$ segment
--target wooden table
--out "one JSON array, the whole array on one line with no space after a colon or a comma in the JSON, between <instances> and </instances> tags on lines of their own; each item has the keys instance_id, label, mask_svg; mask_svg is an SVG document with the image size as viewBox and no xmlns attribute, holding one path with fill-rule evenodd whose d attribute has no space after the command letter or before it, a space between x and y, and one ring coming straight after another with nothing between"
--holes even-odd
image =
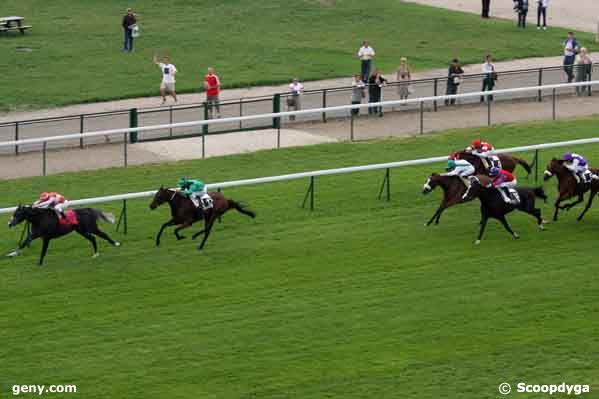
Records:
<instances>
[{"instance_id":1,"label":"wooden table","mask_svg":"<svg viewBox=\"0 0 599 399\"><path fill-rule=\"evenodd\" d=\"M23 35L27 29L32 27L24 24L24 17L16 16L10 16L6 17L0 18L0 32L14 31L19 30Z\"/></svg>"}]
</instances>

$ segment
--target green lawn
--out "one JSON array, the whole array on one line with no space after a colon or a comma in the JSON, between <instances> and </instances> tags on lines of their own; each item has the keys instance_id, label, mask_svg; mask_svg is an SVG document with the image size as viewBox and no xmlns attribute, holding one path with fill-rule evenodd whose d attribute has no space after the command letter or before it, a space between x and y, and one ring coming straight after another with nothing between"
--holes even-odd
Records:
<instances>
[{"instance_id":1,"label":"green lawn","mask_svg":"<svg viewBox=\"0 0 599 399\"><path fill-rule=\"evenodd\" d=\"M445 67L453 57L458 57L467 63L480 62L485 54L491 53L499 60L538 56L559 55L565 30L556 28L546 32L517 30L512 21L484 20L475 15L448 11L393 0L297 1L291 5L276 0L231 0L226 2L198 1L170 1L166 3L144 0L132 3L138 13L142 35L136 42L136 52L131 55L122 53L122 31L120 24L126 4L117 0L89 1L3 0L0 10L1 15L23 15L34 28L25 35L0 35L0 69L5 70L0 111L31 108L141 96L157 95L160 78L159 69L150 62L153 54L170 54L179 71L177 87L179 92L198 91L207 66L215 66L224 87L248 86L287 81L293 76L308 80L351 75L360 69L355 54L363 38L368 38L378 53L376 64L385 71L393 71L402 56L408 56L414 69ZM586 47L595 48L592 34L579 33L578 38ZM19 47L31 48L31 52L16 51Z\"/></svg>"},{"instance_id":2,"label":"green lawn","mask_svg":"<svg viewBox=\"0 0 599 399\"><path fill-rule=\"evenodd\" d=\"M500 382L591 384L591 398L599 388L599 322L596 237L599 226L599 209L592 209L581 224L574 221L580 207L540 233L530 217L515 213L508 218L522 238L516 242L495 222L490 223L481 247L473 246L480 214L476 203L448 210L437 227L422 227L437 206L441 193L425 197L419 193L428 173L441 170L442 164L392 171L392 202L376 200L383 171L317 178L315 212L299 209L307 181L296 181L224 190L226 195L249 204L259 214L256 220L229 213L217 227L202 254L190 240L176 242L169 230L159 249L153 247L153 236L168 214L166 207L150 213L147 199L129 202L129 233L126 237L107 225L105 229L124 244L118 249L100 243L101 257L93 260L87 241L73 235L52 243L44 268L36 266L40 242L17 259L0 258L0 398L11 397L12 384L78 384L78 397L89 398L455 398L496 398ZM41 189L62 191L72 198L145 190L174 182L177 177L199 175L210 182L440 155L465 145L477 132L464 130L414 139L332 144L154 166L138 167L0 182L2 206L31 201ZM596 136L598 117L579 120L498 127L481 131L484 138L502 147ZM0 254L11 250L21 231L0 230ZM575 149L599 161L599 145ZM542 151L542 164L562 151ZM118 204L103 204L102 209L118 212ZM555 181L546 186L551 198L555 197ZM519 171L521 185L534 184ZM542 207L548 217L551 204ZM525 399L540 396L519 394Z\"/></svg>"}]
</instances>

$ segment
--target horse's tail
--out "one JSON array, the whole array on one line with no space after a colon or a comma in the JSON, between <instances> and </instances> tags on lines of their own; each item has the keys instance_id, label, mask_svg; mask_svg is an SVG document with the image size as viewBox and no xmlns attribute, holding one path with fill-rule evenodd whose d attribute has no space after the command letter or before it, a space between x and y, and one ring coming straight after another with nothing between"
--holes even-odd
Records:
<instances>
[{"instance_id":1,"label":"horse's tail","mask_svg":"<svg viewBox=\"0 0 599 399\"><path fill-rule=\"evenodd\" d=\"M94 209L94 212L97 218L102 220L111 224L115 224L115 217L112 213L100 211L101 210Z\"/></svg>"},{"instance_id":2,"label":"horse's tail","mask_svg":"<svg viewBox=\"0 0 599 399\"><path fill-rule=\"evenodd\" d=\"M528 162L520 158L514 157L514 160L518 166L518 164L520 165L524 168L529 175L532 173L532 169Z\"/></svg>"},{"instance_id":3,"label":"horse's tail","mask_svg":"<svg viewBox=\"0 0 599 399\"><path fill-rule=\"evenodd\" d=\"M244 205L241 204L233 200L228 199L228 203L229 207L234 209L243 214L248 216L252 218L256 218L256 213L250 210L245 208Z\"/></svg>"},{"instance_id":4,"label":"horse's tail","mask_svg":"<svg viewBox=\"0 0 599 399\"><path fill-rule=\"evenodd\" d=\"M544 191L543 187L537 187L533 189L533 191L534 195L538 198L540 198L544 200L544 202L546 202L548 198Z\"/></svg>"}]
</instances>

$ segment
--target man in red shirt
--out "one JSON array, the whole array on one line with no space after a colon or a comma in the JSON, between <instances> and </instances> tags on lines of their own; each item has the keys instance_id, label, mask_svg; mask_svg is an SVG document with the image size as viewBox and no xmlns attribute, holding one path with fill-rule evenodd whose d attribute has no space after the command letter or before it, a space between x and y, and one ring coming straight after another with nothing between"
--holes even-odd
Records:
<instances>
[{"instance_id":1,"label":"man in red shirt","mask_svg":"<svg viewBox=\"0 0 599 399\"><path fill-rule=\"evenodd\" d=\"M220 118L219 96L220 88L220 81L218 77L214 72L213 68L209 67L207 70L207 73L204 78L204 88L206 92L206 100L210 119L214 118L213 117L213 107L216 107L217 117Z\"/></svg>"}]
</instances>

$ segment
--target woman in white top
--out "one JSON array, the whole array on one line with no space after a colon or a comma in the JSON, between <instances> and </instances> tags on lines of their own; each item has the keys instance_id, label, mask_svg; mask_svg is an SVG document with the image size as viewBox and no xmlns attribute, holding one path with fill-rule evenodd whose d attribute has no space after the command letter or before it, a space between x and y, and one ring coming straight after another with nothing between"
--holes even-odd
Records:
<instances>
[{"instance_id":1,"label":"woman in white top","mask_svg":"<svg viewBox=\"0 0 599 399\"><path fill-rule=\"evenodd\" d=\"M487 55L482 66L482 72L484 75L482 85L482 91L492 91L494 87L497 76L494 66L492 63L492 59L490 55ZM491 95L489 96L481 96L480 101L481 103L485 101L485 97L489 101L493 101L493 96Z\"/></svg>"},{"instance_id":2,"label":"woman in white top","mask_svg":"<svg viewBox=\"0 0 599 399\"><path fill-rule=\"evenodd\" d=\"M592 60L588 54L588 50L583 46L576 58L575 64L576 74L576 82L591 81L592 64ZM576 86L576 92L578 96L583 95L588 86Z\"/></svg>"},{"instance_id":3,"label":"woman in white top","mask_svg":"<svg viewBox=\"0 0 599 399\"><path fill-rule=\"evenodd\" d=\"M163 100L162 105L166 103L166 94L170 94L173 98L176 103L177 99L175 87L175 76L177 72L177 68L171 63L170 57L164 57L164 62L159 62L156 56L154 56L153 62L160 67L162 74L162 81L160 87L160 92Z\"/></svg>"},{"instance_id":4,"label":"woman in white top","mask_svg":"<svg viewBox=\"0 0 599 399\"><path fill-rule=\"evenodd\" d=\"M407 58L402 56L400 59L400 64L397 70L396 75L396 80L400 83L398 87L398 94L401 100L407 99L409 95L409 83L411 80L411 74Z\"/></svg>"},{"instance_id":5,"label":"woman in white top","mask_svg":"<svg viewBox=\"0 0 599 399\"><path fill-rule=\"evenodd\" d=\"M300 83L298 78L294 78L291 84L289 84L289 90L291 94L287 99L288 111L294 110L297 111L301 109L301 104L300 97L304 90L304 86ZM289 120L295 120L295 115L291 115Z\"/></svg>"}]
</instances>

